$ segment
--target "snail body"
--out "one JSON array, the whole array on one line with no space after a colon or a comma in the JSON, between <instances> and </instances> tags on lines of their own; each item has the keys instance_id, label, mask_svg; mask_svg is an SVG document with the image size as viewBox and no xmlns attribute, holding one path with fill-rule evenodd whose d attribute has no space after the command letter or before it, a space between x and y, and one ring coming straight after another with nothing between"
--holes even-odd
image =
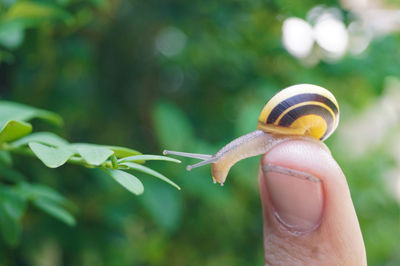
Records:
<instances>
[{"instance_id":1,"label":"snail body","mask_svg":"<svg viewBox=\"0 0 400 266\"><path fill-rule=\"evenodd\" d=\"M320 141L327 139L337 127L339 120L339 109L338 104L334 96L327 90L319 86L308 84L299 84L284 89L279 92L268 101L262 110L258 119L257 130L242 136L234 140L226 145L213 155L198 154L164 150L163 155L169 154L193 158L202 159L203 161L187 167L188 170L208 164L212 164L211 171L214 182L218 182L223 185L230 169L235 163L243 159L266 153L270 148L288 138L307 136Z\"/></svg>"}]
</instances>

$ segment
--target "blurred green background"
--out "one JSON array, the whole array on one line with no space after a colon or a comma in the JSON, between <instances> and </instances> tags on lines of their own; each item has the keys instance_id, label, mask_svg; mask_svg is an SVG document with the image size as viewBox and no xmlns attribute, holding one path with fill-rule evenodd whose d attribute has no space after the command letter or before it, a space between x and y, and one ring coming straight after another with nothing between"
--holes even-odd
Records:
<instances>
[{"instance_id":1,"label":"blurred green background","mask_svg":"<svg viewBox=\"0 0 400 266\"><path fill-rule=\"evenodd\" d=\"M338 130L327 142L347 177L365 241L369 265L400 265L400 64L399 3L395 1L379 1L373 6L357 1L321 1L248 1L120 0L56 0L30 1L0 0L0 97L4 99L23 103L57 112L65 119L65 127L58 128L37 122L34 129L51 130L72 141L127 146L148 154L160 154L164 148L193 152L214 153L230 140L255 129L258 115L266 101L280 89L298 83L313 83L329 89L338 99L341 109L341 123ZM258 157L242 161L232 169L224 187L213 185L208 166L187 173L184 166L162 162L148 162L149 166L167 175L182 187L181 192L156 179L138 175L146 186L143 196L134 196L105 177L103 173L69 165L54 170L46 168L35 158L15 156L15 168L24 173L30 181L45 184L59 191L74 203L73 213L77 220L76 227L70 227L31 207L24 216L22 237L18 246L10 248L0 239L0 265L259 265L263 263L262 221L257 182ZM289 24L287 19L295 16L303 21ZM323 15L335 23L321 23ZM194 160L184 160L183 164L192 164ZM307 36L313 26L315 33Z\"/></svg>"}]
</instances>

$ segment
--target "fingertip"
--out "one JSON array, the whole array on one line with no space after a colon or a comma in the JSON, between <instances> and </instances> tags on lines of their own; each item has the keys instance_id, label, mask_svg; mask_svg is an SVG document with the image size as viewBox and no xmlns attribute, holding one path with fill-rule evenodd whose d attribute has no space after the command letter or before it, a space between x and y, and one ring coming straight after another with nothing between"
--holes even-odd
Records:
<instances>
[{"instance_id":1,"label":"fingertip","mask_svg":"<svg viewBox=\"0 0 400 266\"><path fill-rule=\"evenodd\" d=\"M354 252L356 261L365 258L365 251L359 226L345 176L327 148L316 141L312 141L303 138L285 141L275 146L261 158L261 169L259 177L260 193L263 208L265 248L271 252L270 247L290 245L293 254L308 254L312 246L319 245L319 252L328 256L334 252L345 256L350 252ZM347 245L352 242L353 246ZM317 180L321 182L312 182Z\"/></svg>"},{"instance_id":2,"label":"fingertip","mask_svg":"<svg viewBox=\"0 0 400 266\"><path fill-rule=\"evenodd\" d=\"M289 168L295 169L301 171L314 173L316 176L320 175L322 179L327 170L329 172L334 172L334 174L338 175L342 174L340 168L332 156L330 151L325 144L319 141L318 142L312 139L295 139L283 142L275 146L262 157L262 165L269 164L278 165Z\"/></svg>"}]
</instances>

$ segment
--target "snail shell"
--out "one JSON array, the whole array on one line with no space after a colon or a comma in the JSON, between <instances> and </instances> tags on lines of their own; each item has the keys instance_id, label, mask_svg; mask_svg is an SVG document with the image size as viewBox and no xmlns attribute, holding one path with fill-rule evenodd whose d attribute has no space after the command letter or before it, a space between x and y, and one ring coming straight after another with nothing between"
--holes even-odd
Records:
<instances>
[{"instance_id":1,"label":"snail shell","mask_svg":"<svg viewBox=\"0 0 400 266\"><path fill-rule=\"evenodd\" d=\"M258 124L257 128L265 132L287 135L301 135L310 136L320 140L324 140L329 137L338 126L339 118L339 107L334 95L327 90L319 86L308 84L299 84L287 88L281 91L269 100L262 110L258 119Z\"/></svg>"}]
</instances>

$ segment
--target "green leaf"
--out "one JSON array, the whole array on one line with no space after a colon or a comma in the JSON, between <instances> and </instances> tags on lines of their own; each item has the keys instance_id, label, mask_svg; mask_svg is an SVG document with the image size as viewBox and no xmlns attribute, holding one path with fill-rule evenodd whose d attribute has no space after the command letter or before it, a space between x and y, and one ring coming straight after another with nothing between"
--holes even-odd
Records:
<instances>
[{"instance_id":1,"label":"green leaf","mask_svg":"<svg viewBox=\"0 0 400 266\"><path fill-rule=\"evenodd\" d=\"M40 23L47 22L52 19L57 19L66 20L71 17L67 12L54 6L49 5L39 4L35 2L27 1L19 1L13 5L4 16L4 23L17 21L23 23L25 27L30 26L36 25Z\"/></svg>"},{"instance_id":2,"label":"green leaf","mask_svg":"<svg viewBox=\"0 0 400 266\"><path fill-rule=\"evenodd\" d=\"M56 191L49 187L39 184L32 184L24 182L20 182L17 187L13 190L26 200L30 200L34 205L56 218L64 222L69 225L75 225L75 220L73 216L65 210L61 204L65 204L68 203L67 199L60 194Z\"/></svg>"},{"instance_id":3,"label":"green leaf","mask_svg":"<svg viewBox=\"0 0 400 266\"><path fill-rule=\"evenodd\" d=\"M18 139L30 133L32 129L32 128L31 124L21 121L13 120L11 120L6 122L3 126L0 131L0 143L6 142Z\"/></svg>"},{"instance_id":4,"label":"green leaf","mask_svg":"<svg viewBox=\"0 0 400 266\"><path fill-rule=\"evenodd\" d=\"M55 125L59 126L63 124L63 120L62 119L59 115L49 111L38 109L35 108L35 112L33 117L31 118L38 118Z\"/></svg>"},{"instance_id":5,"label":"green leaf","mask_svg":"<svg viewBox=\"0 0 400 266\"><path fill-rule=\"evenodd\" d=\"M12 159L10 153L6 151L0 150L0 165L11 166L12 164Z\"/></svg>"},{"instance_id":6,"label":"green leaf","mask_svg":"<svg viewBox=\"0 0 400 266\"><path fill-rule=\"evenodd\" d=\"M19 220L22 216L25 210L26 206L26 202L24 198L17 192L19 191L15 191L14 187L9 188L8 186L6 187L0 187L0 199L2 202L5 208L8 212L14 219Z\"/></svg>"},{"instance_id":7,"label":"green leaf","mask_svg":"<svg viewBox=\"0 0 400 266\"><path fill-rule=\"evenodd\" d=\"M141 154L140 152L129 148L116 146L102 145L102 146L111 150L114 151L115 156L119 157L117 158L122 158L135 155L139 155Z\"/></svg>"},{"instance_id":8,"label":"green leaf","mask_svg":"<svg viewBox=\"0 0 400 266\"><path fill-rule=\"evenodd\" d=\"M39 118L53 124L58 125L62 125L62 118L57 114L44 110L25 105L13 102L4 101L0 101L0 123L4 123L10 120L15 120L28 121L34 118Z\"/></svg>"},{"instance_id":9,"label":"green leaf","mask_svg":"<svg viewBox=\"0 0 400 266\"><path fill-rule=\"evenodd\" d=\"M181 161L176 159L164 156L156 155L134 155L136 156L131 156L123 158L118 160L118 163L129 162L134 162L152 160L157 160L168 161L177 163L181 163Z\"/></svg>"},{"instance_id":10,"label":"green leaf","mask_svg":"<svg viewBox=\"0 0 400 266\"><path fill-rule=\"evenodd\" d=\"M110 156L114 154L115 153L111 150L100 145L90 144L72 144L72 146L86 162L92 165L98 166L100 165L107 160Z\"/></svg>"},{"instance_id":11,"label":"green leaf","mask_svg":"<svg viewBox=\"0 0 400 266\"><path fill-rule=\"evenodd\" d=\"M120 170L106 169L105 169L116 181L128 190L133 193L137 195L139 195L143 193L144 189L142 182L136 177L133 175L129 173Z\"/></svg>"},{"instance_id":12,"label":"green leaf","mask_svg":"<svg viewBox=\"0 0 400 266\"><path fill-rule=\"evenodd\" d=\"M0 178L4 179L11 182L19 182L24 180L25 178L22 174L18 172L11 168L5 167L0 165Z\"/></svg>"},{"instance_id":13,"label":"green leaf","mask_svg":"<svg viewBox=\"0 0 400 266\"><path fill-rule=\"evenodd\" d=\"M22 182L18 184L18 185L15 189L21 196L28 200L42 199L54 202L60 204L64 204L68 203L68 200L62 195L55 190L47 186L39 184L33 184L25 182Z\"/></svg>"},{"instance_id":14,"label":"green leaf","mask_svg":"<svg viewBox=\"0 0 400 266\"><path fill-rule=\"evenodd\" d=\"M152 169L142 165L136 163L130 162L127 162L120 164L128 167L131 169L136 170L141 172L146 173L155 177L156 177L173 186L179 190L181 189L178 185L160 173Z\"/></svg>"},{"instance_id":15,"label":"green leaf","mask_svg":"<svg viewBox=\"0 0 400 266\"><path fill-rule=\"evenodd\" d=\"M30 142L35 142L43 144L50 146L59 147L63 146L68 145L68 142L64 139L50 132L37 132L26 136L10 144L15 147L20 147L26 145Z\"/></svg>"},{"instance_id":16,"label":"green leaf","mask_svg":"<svg viewBox=\"0 0 400 266\"><path fill-rule=\"evenodd\" d=\"M73 155L74 154L68 146L57 148L50 147L39 143L33 142L29 142L29 146L33 152L47 167L52 168L56 168L66 163Z\"/></svg>"},{"instance_id":17,"label":"green leaf","mask_svg":"<svg viewBox=\"0 0 400 266\"><path fill-rule=\"evenodd\" d=\"M19 222L26 208L25 202L17 193L10 189L2 187L0 187L0 229L5 240L9 245L14 246L17 244L20 237L21 230L21 226Z\"/></svg>"},{"instance_id":18,"label":"green leaf","mask_svg":"<svg viewBox=\"0 0 400 266\"><path fill-rule=\"evenodd\" d=\"M67 224L67 225L74 226L76 223L75 218L67 211L63 208L57 204L51 201L41 198L34 200L33 203L34 205L47 213L52 216Z\"/></svg>"},{"instance_id":19,"label":"green leaf","mask_svg":"<svg viewBox=\"0 0 400 266\"><path fill-rule=\"evenodd\" d=\"M18 220L13 217L9 212L5 206L3 202L0 201L0 229L2 233L3 237L7 244L11 246L15 246L18 242L20 235L21 231L21 227Z\"/></svg>"}]
</instances>

